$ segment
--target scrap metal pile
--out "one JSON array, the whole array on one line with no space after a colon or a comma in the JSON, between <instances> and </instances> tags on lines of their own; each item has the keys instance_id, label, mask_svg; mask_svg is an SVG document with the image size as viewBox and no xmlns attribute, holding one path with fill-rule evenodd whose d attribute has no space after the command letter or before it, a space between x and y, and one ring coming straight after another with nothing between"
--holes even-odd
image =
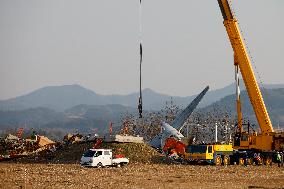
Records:
<instances>
[{"instance_id":1,"label":"scrap metal pile","mask_svg":"<svg viewBox=\"0 0 284 189\"><path fill-rule=\"evenodd\" d=\"M132 163L146 163L159 162L163 157L155 150L148 145L142 142L137 143L131 142L124 143L112 142L107 142L103 138L96 135L88 135L84 136L80 134L67 134L62 141L54 142L47 138L47 137L35 135L36 137L33 139L30 138L26 139L19 139L17 136L9 135L4 139L0 141L0 148L1 160L9 160L13 162L34 163L79 163L81 157L83 153L87 150L91 148L99 148L112 149L114 154L123 154L129 158L130 158Z\"/></svg>"},{"instance_id":2,"label":"scrap metal pile","mask_svg":"<svg viewBox=\"0 0 284 189\"><path fill-rule=\"evenodd\" d=\"M22 157L23 156L27 156L42 151L53 148L56 144L57 143L53 141L44 136L35 135L34 138L23 139L18 137L11 134L9 134L6 138L1 140L0 143L0 160L5 160Z\"/></svg>"}]
</instances>

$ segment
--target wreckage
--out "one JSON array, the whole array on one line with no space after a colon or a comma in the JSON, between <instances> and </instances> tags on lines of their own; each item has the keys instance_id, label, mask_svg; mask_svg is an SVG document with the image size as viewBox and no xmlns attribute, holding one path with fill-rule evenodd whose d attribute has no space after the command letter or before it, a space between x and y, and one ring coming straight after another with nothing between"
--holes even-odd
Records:
<instances>
[{"instance_id":1,"label":"wreckage","mask_svg":"<svg viewBox=\"0 0 284 189\"><path fill-rule=\"evenodd\" d=\"M33 138L22 139L17 136L15 136L11 134L10 134L5 138L6 139L1 141L0 157L0 161L12 159L30 155L34 153L37 153L44 150L53 148L56 144L57 143L44 136L36 135L35 134Z\"/></svg>"},{"instance_id":2,"label":"wreckage","mask_svg":"<svg viewBox=\"0 0 284 189\"><path fill-rule=\"evenodd\" d=\"M207 86L188 106L174 119L172 126L165 122L162 122L161 127L161 132L152 139L149 144L153 147L157 149L161 149L164 145L167 138L172 137L173 137L179 140L182 140L184 137L180 132L185 122L192 113L204 96L209 89L209 86Z\"/></svg>"}]
</instances>

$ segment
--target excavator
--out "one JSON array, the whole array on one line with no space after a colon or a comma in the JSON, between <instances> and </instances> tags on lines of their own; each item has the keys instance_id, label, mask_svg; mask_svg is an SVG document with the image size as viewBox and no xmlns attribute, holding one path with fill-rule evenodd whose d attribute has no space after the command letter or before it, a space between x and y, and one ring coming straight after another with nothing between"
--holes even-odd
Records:
<instances>
[{"instance_id":1,"label":"excavator","mask_svg":"<svg viewBox=\"0 0 284 189\"><path fill-rule=\"evenodd\" d=\"M235 77L236 81L236 92L237 100L236 98L237 120L237 130L234 135L233 139L232 150L229 145L225 151L221 150L223 154L219 154L225 158L218 158L219 151L210 158L217 165L221 165L223 160L224 161L236 164L254 164L252 163L271 165L275 158L277 152L284 152L284 132L275 132L274 130L268 113L257 81L254 73L249 55L237 21L232 11L231 6L228 0L217 0L224 20L223 23L226 29L234 54ZM244 83L260 129L260 132L252 131L251 133L249 129L245 131L243 127L244 123L241 109L241 105L238 74L240 70ZM190 157L194 157L195 153L188 153L185 149L190 148L190 146L181 145L178 141L173 141L170 138L164 147L164 150L175 149L181 157L185 158ZM208 155L213 150L209 150L210 145L206 145L203 153L206 160ZM202 147L201 145L196 147L198 148Z\"/></svg>"}]
</instances>

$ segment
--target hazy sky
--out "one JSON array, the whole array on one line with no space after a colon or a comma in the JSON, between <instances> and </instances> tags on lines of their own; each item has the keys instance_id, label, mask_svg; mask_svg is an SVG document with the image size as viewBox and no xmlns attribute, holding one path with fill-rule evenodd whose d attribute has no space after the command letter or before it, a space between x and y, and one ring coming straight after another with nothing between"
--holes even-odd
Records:
<instances>
[{"instance_id":1,"label":"hazy sky","mask_svg":"<svg viewBox=\"0 0 284 189\"><path fill-rule=\"evenodd\" d=\"M138 47L139 41L139 0L12 0L0 0L0 100L21 95L44 86L71 84L79 84L101 94L125 94L138 91L139 85L139 51ZM213 90L234 82L234 72L232 50L223 23L217 0L143 0L143 48L144 52L143 71L143 88L150 88L158 92L178 96L186 96L198 93L208 84ZM261 78L264 83L284 83L283 77L284 63L283 58L284 30L284 0L239 0L233 2L233 6Z\"/></svg>"}]
</instances>

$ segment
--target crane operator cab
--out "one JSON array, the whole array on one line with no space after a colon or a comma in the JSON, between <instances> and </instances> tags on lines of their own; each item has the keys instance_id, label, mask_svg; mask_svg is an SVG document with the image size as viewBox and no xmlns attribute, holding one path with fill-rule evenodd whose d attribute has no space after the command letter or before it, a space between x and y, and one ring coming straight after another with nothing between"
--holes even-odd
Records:
<instances>
[{"instance_id":1,"label":"crane operator cab","mask_svg":"<svg viewBox=\"0 0 284 189\"><path fill-rule=\"evenodd\" d=\"M235 134L233 143L235 147L247 147L249 146L250 136L247 132L243 132L241 133L237 133Z\"/></svg>"}]
</instances>

